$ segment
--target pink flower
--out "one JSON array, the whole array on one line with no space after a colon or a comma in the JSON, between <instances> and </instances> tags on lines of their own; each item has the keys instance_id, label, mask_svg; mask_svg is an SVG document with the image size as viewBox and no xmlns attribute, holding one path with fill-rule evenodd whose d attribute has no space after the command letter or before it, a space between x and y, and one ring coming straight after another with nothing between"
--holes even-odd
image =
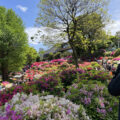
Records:
<instances>
[{"instance_id":1,"label":"pink flower","mask_svg":"<svg viewBox=\"0 0 120 120\"><path fill-rule=\"evenodd\" d=\"M101 108L105 108L105 106L103 102L100 103Z\"/></svg>"}]
</instances>

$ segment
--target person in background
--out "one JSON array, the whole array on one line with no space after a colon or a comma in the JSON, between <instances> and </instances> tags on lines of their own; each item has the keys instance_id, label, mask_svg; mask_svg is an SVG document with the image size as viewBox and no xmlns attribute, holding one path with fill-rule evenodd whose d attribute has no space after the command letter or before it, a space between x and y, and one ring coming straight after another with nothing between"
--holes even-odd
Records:
<instances>
[{"instance_id":1,"label":"person in background","mask_svg":"<svg viewBox=\"0 0 120 120\"><path fill-rule=\"evenodd\" d=\"M110 60L108 60L106 67L108 71L111 71L112 69L112 65Z\"/></svg>"},{"instance_id":2,"label":"person in background","mask_svg":"<svg viewBox=\"0 0 120 120\"><path fill-rule=\"evenodd\" d=\"M108 86L108 90L111 95L114 96L120 96L120 64L118 64L117 70L113 73L113 77L111 81ZM120 97L119 100L119 109L118 120L120 120Z\"/></svg>"}]
</instances>

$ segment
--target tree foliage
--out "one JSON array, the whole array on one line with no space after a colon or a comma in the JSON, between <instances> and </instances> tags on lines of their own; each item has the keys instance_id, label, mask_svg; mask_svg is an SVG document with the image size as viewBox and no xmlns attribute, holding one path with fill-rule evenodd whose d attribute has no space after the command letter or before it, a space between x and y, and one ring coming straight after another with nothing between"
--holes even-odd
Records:
<instances>
[{"instance_id":1,"label":"tree foliage","mask_svg":"<svg viewBox=\"0 0 120 120\"><path fill-rule=\"evenodd\" d=\"M51 27L55 29L58 29L66 33L68 41L73 51L73 56L75 63L76 67L78 67L78 60L77 53L75 47L73 43L76 35L78 23L81 19L94 12L96 12L100 14L104 15L104 12L102 11L105 11L106 7L105 7L107 2L109 1L105 0L71 0L41 0L39 4L38 3L39 11L39 15L36 21L39 24L37 25L42 25ZM77 18L79 17L77 16L83 16L81 17Z\"/></svg>"},{"instance_id":2,"label":"tree foliage","mask_svg":"<svg viewBox=\"0 0 120 120\"><path fill-rule=\"evenodd\" d=\"M33 63L34 61L35 63L38 56L38 54L36 50L32 47L28 47L27 50L27 59L26 64L30 64L29 65Z\"/></svg>"},{"instance_id":3,"label":"tree foliage","mask_svg":"<svg viewBox=\"0 0 120 120\"><path fill-rule=\"evenodd\" d=\"M0 7L0 60L2 75L3 76L3 80L8 79L8 73L12 71L16 71L21 69L23 66L25 62L26 56L26 48L28 44L27 37L26 33L24 32L24 28L22 20L18 17L12 9L6 10L6 8L2 7Z\"/></svg>"}]
</instances>

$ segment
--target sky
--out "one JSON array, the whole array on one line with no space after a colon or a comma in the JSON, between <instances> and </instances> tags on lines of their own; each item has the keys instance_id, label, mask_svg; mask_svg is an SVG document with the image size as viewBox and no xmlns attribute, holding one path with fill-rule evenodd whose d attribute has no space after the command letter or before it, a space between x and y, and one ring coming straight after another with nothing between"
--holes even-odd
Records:
<instances>
[{"instance_id":1,"label":"sky","mask_svg":"<svg viewBox=\"0 0 120 120\"><path fill-rule=\"evenodd\" d=\"M29 42L30 46L34 47L38 52L39 48L42 48L46 50L48 48L44 46L43 47L42 43L38 43L38 41L32 41L30 40L31 36L33 36L37 31L39 29L34 26L35 24L35 20L37 16L38 12L37 4L38 4L40 0L0 0L0 6L3 6L8 9L12 8L15 12L16 14L22 18L25 28L25 31L28 35ZM108 13L109 13L111 17L109 18L113 21L108 25L106 26L106 30L110 32L111 32L112 35L115 35L116 32L120 30L120 6L119 8L120 4L120 0L111 0L109 5L108 8Z\"/></svg>"}]
</instances>

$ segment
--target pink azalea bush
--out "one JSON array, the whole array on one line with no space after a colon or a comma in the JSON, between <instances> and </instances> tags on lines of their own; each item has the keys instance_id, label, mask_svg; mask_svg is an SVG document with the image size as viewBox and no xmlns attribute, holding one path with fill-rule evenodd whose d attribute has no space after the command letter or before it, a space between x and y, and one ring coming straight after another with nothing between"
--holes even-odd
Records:
<instances>
[{"instance_id":1,"label":"pink azalea bush","mask_svg":"<svg viewBox=\"0 0 120 120\"><path fill-rule=\"evenodd\" d=\"M120 61L120 57L115 57L117 58L113 58L113 61Z\"/></svg>"}]
</instances>

